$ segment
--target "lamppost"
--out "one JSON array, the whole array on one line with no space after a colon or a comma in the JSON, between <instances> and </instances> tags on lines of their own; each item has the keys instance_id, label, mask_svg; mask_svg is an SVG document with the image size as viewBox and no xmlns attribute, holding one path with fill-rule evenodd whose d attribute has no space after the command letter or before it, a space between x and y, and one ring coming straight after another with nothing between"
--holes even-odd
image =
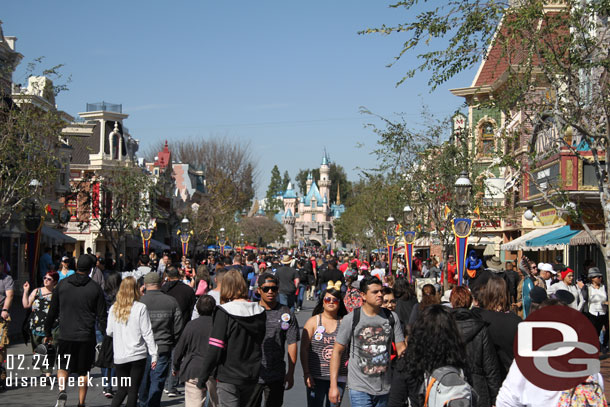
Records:
<instances>
[{"instance_id":1,"label":"lamppost","mask_svg":"<svg viewBox=\"0 0 610 407\"><path fill-rule=\"evenodd\" d=\"M177 232L178 236L179 236L182 247L182 252L183 256L188 256L188 249L189 241L192 235L193 235L193 231L189 229L190 223L188 219L185 215L181 222L181 228Z\"/></svg>"},{"instance_id":2,"label":"lamppost","mask_svg":"<svg viewBox=\"0 0 610 407\"><path fill-rule=\"evenodd\" d=\"M240 250L242 257L244 254L244 233L242 232L240 232L239 239L240 246Z\"/></svg>"},{"instance_id":3,"label":"lamppost","mask_svg":"<svg viewBox=\"0 0 610 407\"><path fill-rule=\"evenodd\" d=\"M409 282L413 282L412 266L413 246L416 236L416 232L411 230L411 226L413 225L414 213L413 209L407 204L403 209L403 225L405 230L403 232L405 244L405 259L407 271L407 277Z\"/></svg>"},{"instance_id":4,"label":"lamppost","mask_svg":"<svg viewBox=\"0 0 610 407\"><path fill-rule=\"evenodd\" d=\"M392 264L394 248L396 242L397 236L397 225L396 221L391 214L386 220L387 225L386 226L385 236L387 245L388 261L388 275L391 274L392 268Z\"/></svg>"},{"instance_id":5,"label":"lamppost","mask_svg":"<svg viewBox=\"0 0 610 407\"><path fill-rule=\"evenodd\" d=\"M462 171L454 185L455 189L456 203L458 210L458 216L463 216L454 218L453 223L453 229L455 237L456 259L458 278L458 285L462 286L465 266L467 244L472 228L472 219L468 218L468 211L470 204L470 200L472 185L467 171Z\"/></svg>"},{"instance_id":6,"label":"lamppost","mask_svg":"<svg viewBox=\"0 0 610 407\"><path fill-rule=\"evenodd\" d=\"M36 272L39 255L41 232L44 219L40 206L38 204L36 197L37 190L42 186L42 183L36 179L32 179L29 184L31 195L27 205L28 211L24 218L24 223L26 234L26 246L28 263L29 283L40 285L43 281L38 281Z\"/></svg>"},{"instance_id":7,"label":"lamppost","mask_svg":"<svg viewBox=\"0 0 610 407\"><path fill-rule=\"evenodd\" d=\"M221 227L219 231L219 241L218 239L220 249L220 253L224 256L224 249L226 241L225 228L223 227Z\"/></svg>"}]
</instances>

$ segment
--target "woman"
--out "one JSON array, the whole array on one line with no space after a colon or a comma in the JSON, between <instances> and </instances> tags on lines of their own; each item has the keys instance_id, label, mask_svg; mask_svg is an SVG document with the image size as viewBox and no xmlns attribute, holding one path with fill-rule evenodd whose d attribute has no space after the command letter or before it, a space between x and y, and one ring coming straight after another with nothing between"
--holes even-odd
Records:
<instances>
[{"instance_id":1,"label":"woman","mask_svg":"<svg viewBox=\"0 0 610 407\"><path fill-rule=\"evenodd\" d=\"M61 280L74 274L75 272L74 270L70 269L70 258L66 256L63 256L61 260L59 274L59 278L60 282Z\"/></svg>"},{"instance_id":2,"label":"woman","mask_svg":"<svg viewBox=\"0 0 610 407\"><path fill-rule=\"evenodd\" d=\"M422 288L422 297L421 301L417 307L414 307L411 313L407 327L407 332L410 332L411 328L425 307L432 305L440 304L440 300L437 295L435 287L431 284L425 284Z\"/></svg>"},{"instance_id":3,"label":"woman","mask_svg":"<svg viewBox=\"0 0 610 407\"><path fill-rule=\"evenodd\" d=\"M157 348L152 331L150 319L146 305L138 301L140 294L136 280L130 276L122 280L115 302L110 309L108 318L107 335L113 338L114 362L119 384L117 392L112 401L111 407L119 407L127 396L126 407L133 407L137 405L138 390L144 374L147 357L147 353L151 355L151 369L155 369L157 362ZM124 385L129 382L129 387Z\"/></svg>"},{"instance_id":4,"label":"woman","mask_svg":"<svg viewBox=\"0 0 610 407\"><path fill-rule=\"evenodd\" d=\"M100 347L98 358L97 358L95 365L101 368L102 377L106 377L106 385L103 390L103 393L106 398L111 398L115 395L112 389L112 377L117 376L114 367L113 346L113 342L112 338L105 334ZM114 303L122 281L120 272L112 271L106 277L104 288L104 295L106 302L106 309L109 310Z\"/></svg>"},{"instance_id":5,"label":"woman","mask_svg":"<svg viewBox=\"0 0 610 407\"><path fill-rule=\"evenodd\" d=\"M385 286L382 288L383 300L382 307L385 308L389 309L391 311L395 311L396 307L396 299L394 293L394 291L389 287Z\"/></svg>"},{"instance_id":6,"label":"woman","mask_svg":"<svg viewBox=\"0 0 610 407\"><path fill-rule=\"evenodd\" d=\"M488 330L484 321L472 313L469 309L472 303L472 296L469 289L459 285L451 291L450 300L453 310L453 315L456 321L456 325L466 347L467 362L472 381L472 385L478 396L477 406L484 407L495 405L496 396L501 385L499 365L494 346L490 340Z\"/></svg>"},{"instance_id":7,"label":"woman","mask_svg":"<svg viewBox=\"0 0 610 407\"><path fill-rule=\"evenodd\" d=\"M205 264L202 264L197 267L196 271L195 278L191 280L190 285L195 291L196 296L199 297L206 294L211 288L211 278L209 273L208 268Z\"/></svg>"},{"instance_id":8,"label":"woman","mask_svg":"<svg viewBox=\"0 0 610 407\"><path fill-rule=\"evenodd\" d=\"M204 358L201 375L197 384L201 389L216 370L217 389L220 402L222 407L238 407L244 405L250 400L255 386L258 381L262 354L261 349L266 330L265 326L266 318L265 310L257 303L248 301L248 287L241 273L235 269L231 269L223 276L220 292L220 306L215 309L208 350Z\"/></svg>"},{"instance_id":9,"label":"woman","mask_svg":"<svg viewBox=\"0 0 610 407\"><path fill-rule=\"evenodd\" d=\"M423 308L413 325L404 357L398 358L393 374L388 406L393 407L404 406L408 399L411 407L419 407L424 405L423 395L420 390L426 379L426 375L430 375L436 369L441 367L450 366L465 372L467 367L466 362L466 354L461 336L448 308L441 305L433 304Z\"/></svg>"},{"instance_id":10,"label":"woman","mask_svg":"<svg viewBox=\"0 0 610 407\"><path fill-rule=\"evenodd\" d=\"M321 293L320 299L303 329L300 354L301 363L303 367L305 384L307 389L307 407L337 406L329 401L328 396L330 385L330 359L338 330L342 319L347 313L340 291L331 286ZM338 385L341 399L346 384L348 352L343 352L343 358L339 372Z\"/></svg>"},{"instance_id":11,"label":"woman","mask_svg":"<svg viewBox=\"0 0 610 407\"><path fill-rule=\"evenodd\" d=\"M609 324L607 315L608 309L608 299L605 286L603 285L602 274L597 267L591 267L588 272L589 283L582 287L581 293L585 303L583 310L585 314L596 328L598 338L603 327L607 328L604 337L604 342L601 349L606 350L608 347L608 340Z\"/></svg>"},{"instance_id":12,"label":"woman","mask_svg":"<svg viewBox=\"0 0 610 407\"><path fill-rule=\"evenodd\" d=\"M346 284L347 290L343 301L346 308L347 312L352 312L353 310L362 306L363 302L362 296L358 288L354 287L354 283L357 279L357 275L351 270L348 270L345 276L346 280Z\"/></svg>"},{"instance_id":13,"label":"woman","mask_svg":"<svg viewBox=\"0 0 610 407\"><path fill-rule=\"evenodd\" d=\"M26 281L23 285L23 291L22 304L25 309L31 308L32 312L29 319L30 331L30 338L33 351L42 343L45 336L44 331L44 326L50 306L53 291L59 280L59 274L55 271L48 271L43 279L43 286L35 289L29 294L30 284ZM51 360L34 360L35 363L47 377L50 377L54 366L54 361L52 357ZM55 328L53 334L54 340L57 332Z\"/></svg>"},{"instance_id":14,"label":"woman","mask_svg":"<svg viewBox=\"0 0 610 407\"><path fill-rule=\"evenodd\" d=\"M584 300L582 295L581 290L584 286L583 282L579 282L579 288L575 284L574 277L574 273L572 269L567 268L560 273L561 277L561 281L551 286L548 291L549 294L553 294L559 290L565 290L570 292L574 297L574 299L571 303L567 305L574 309L578 311L582 310L584 306Z\"/></svg>"},{"instance_id":15,"label":"woman","mask_svg":"<svg viewBox=\"0 0 610 407\"><path fill-rule=\"evenodd\" d=\"M406 278L397 278L393 288L396 301L396 312L403 328L405 334L412 311L417 304L417 298L412 286Z\"/></svg>"},{"instance_id":16,"label":"woman","mask_svg":"<svg viewBox=\"0 0 610 407\"><path fill-rule=\"evenodd\" d=\"M192 266L191 260L190 259L186 259L184 263L183 272L183 277L186 283L190 285L191 281L193 281L195 276L195 271Z\"/></svg>"},{"instance_id":17,"label":"woman","mask_svg":"<svg viewBox=\"0 0 610 407\"><path fill-rule=\"evenodd\" d=\"M489 280L483 285L474 294L478 307L473 307L472 312L484 321L488 323L488 331L491 341L495 348L500 365L500 369L501 381L505 378L512 362L514 358L513 347L514 338L517 331L517 325L521 322L521 318L509 310L509 296L506 281L501 277L493 273Z\"/></svg>"}]
</instances>

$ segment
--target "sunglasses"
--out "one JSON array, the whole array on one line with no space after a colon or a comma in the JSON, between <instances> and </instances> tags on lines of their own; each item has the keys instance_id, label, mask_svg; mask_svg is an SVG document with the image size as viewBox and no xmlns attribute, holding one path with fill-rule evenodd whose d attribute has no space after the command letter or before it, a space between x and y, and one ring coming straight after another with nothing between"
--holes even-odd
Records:
<instances>
[{"instance_id":1,"label":"sunglasses","mask_svg":"<svg viewBox=\"0 0 610 407\"><path fill-rule=\"evenodd\" d=\"M43 280L46 281L53 281L53 278L49 277L44 277Z\"/></svg>"},{"instance_id":2,"label":"sunglasses","mask_svg":"<svg viewBox=\"0 0 610 407\"><path fill-rule=\"evenodd\" d=\"M274 285L275 286L263 286L259 288L265 293L268 293L269 291L276 292L278 291L279 287Z\"/></svg>"},{"instance_id":3,"label":"sunglasses","mask_svg":"<svg viewBox=\"0 0 610 407\"><path fill-rule=\"evenodd\" d=\"M383 303L386 304L396 304L396 299L393 299L389 300L383 300Z\"/></svg>"},{"instance_id":4,"label":"sunglasses","mask_svg":"<svg viewBox=\"0 0 610 407\"><path fill-rule=\"evenodd\" d=\"M323 301L327 304L338 304L340 300L338 298L332 297L324 297Z\"/></svg>"}]
</instances>

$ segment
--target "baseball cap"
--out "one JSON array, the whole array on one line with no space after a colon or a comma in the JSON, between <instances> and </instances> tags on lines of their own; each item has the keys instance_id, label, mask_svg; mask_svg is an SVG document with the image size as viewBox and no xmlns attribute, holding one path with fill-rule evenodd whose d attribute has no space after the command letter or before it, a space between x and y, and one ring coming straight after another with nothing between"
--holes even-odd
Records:
<instances>
[{"instance_id":1,"label":"baseball cap","mask_svg":"<svg viewBox=\"0 0 610 407\"><path fill-rule=\"evenodd\" d=\"M158 273L156 272L148 272L144 277L144 284L159 284L161 280L161 279Z\"/></svg>"},{"instance_id":2,"label":"baseball cap","mask_svg":"<svg viewBox=\"0 0 610 407\"><path fill-rule=\"evenodd\" d=\"M61 259L62 262L68 262L70 260L69 257L65 256L64 255Z\"/></svg>"},{"instance_id":3,"label":"baseball cap","mask_svg":"<svg viewBox=\"0 0 610 407\"><path fill-rule=\"evenodd\" d=\"M541 267L539 267L539 270L543 271L547 271L553 273L551 274L556 274L558 273L554 270L552 265L548 263L541 263Z\"/></svg>"}]
</instances>

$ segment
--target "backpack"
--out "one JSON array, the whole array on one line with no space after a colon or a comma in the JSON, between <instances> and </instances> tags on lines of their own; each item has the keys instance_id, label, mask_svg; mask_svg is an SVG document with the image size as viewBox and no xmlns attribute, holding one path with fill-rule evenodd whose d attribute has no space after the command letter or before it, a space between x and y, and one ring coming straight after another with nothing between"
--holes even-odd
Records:
<instances>
[{"instance_id":1,"label":"backpack","mask_svg":"<svg viewBox=\"0 0 610 407\"><path fill-rule=\"evenodd\" d=\"M607 402L603 391L599 383L591 376L589 376L586 381L571 389L566 390L562 392L557 407L581 406L594 407L607 407Z\"/></svg>"},{"instance_id":2,"label":"backpack","mask_svg":"<svg viewBox=\"0 0 610 407\"><path fill-rule=\"evenodd\" d=\"M476 405L475 398L475 394L471 386L467 382L464 377L462 371L451 366L446 366L435 369L423 385L426 386L424 407L470 407Z\"/></svg>"}]
</instances>

